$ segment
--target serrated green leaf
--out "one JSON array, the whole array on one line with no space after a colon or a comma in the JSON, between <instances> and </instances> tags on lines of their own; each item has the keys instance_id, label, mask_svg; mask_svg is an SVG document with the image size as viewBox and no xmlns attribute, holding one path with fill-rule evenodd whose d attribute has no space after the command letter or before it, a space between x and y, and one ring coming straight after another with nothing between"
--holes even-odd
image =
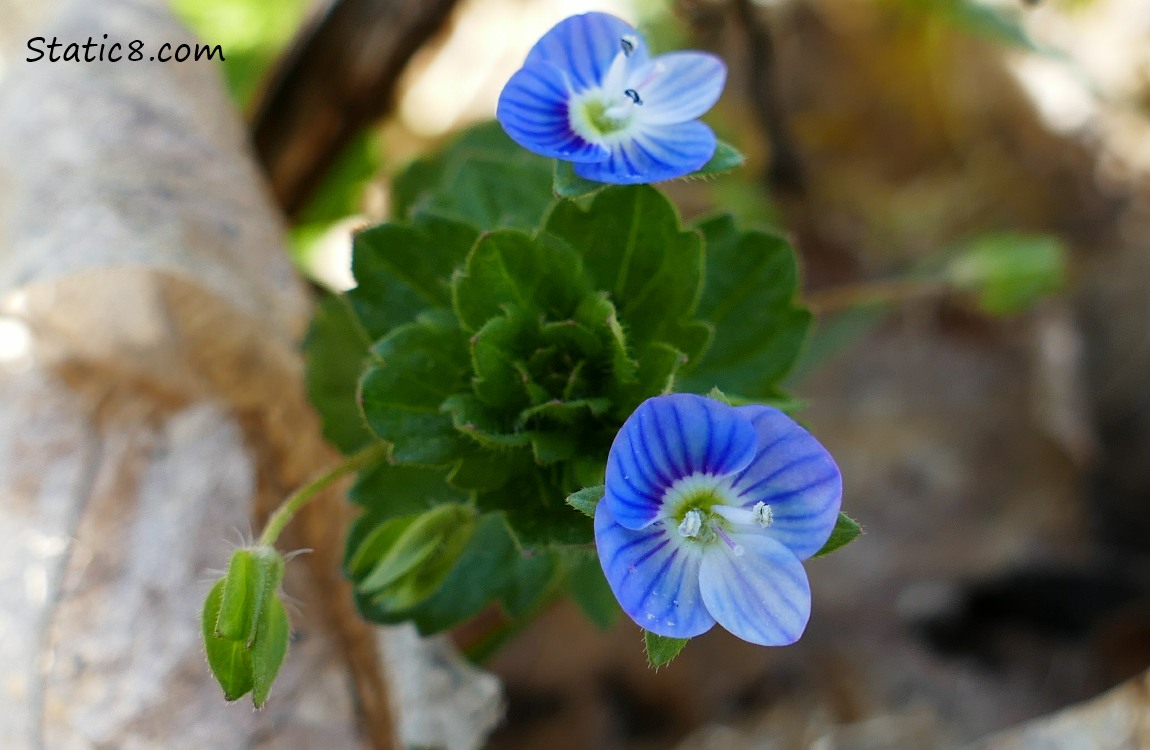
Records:
<instances>
[{"instance_id":1,"label":"serrated green leaf","mask_svg":"<svg viewBox=\"0 0 1150 750\"><path fill-rule=\"evenodd\" d=\"M637 342L667 338L666 333L674 333L678 324L690 318L699 295L703 270L703 248L697 232L681 229L676 209L666 197L651 186L614 186L597 193L586 211L572 201L559 202L547 219L544 231L562 239L582 254L585 267L597 288L607 290L618 308L619 319L626 325L629 336Z\"/></svg>"},{"instance_id":2,"label":"serrated green leaf","mask_svg":"<svg viewBox=\"0 0 1150 750\"><path fill-rule=\"evenodd\" d=\"M574 319L596 333L609 351L611 371L617 383L622 384L634 382L638 365L629 352L627 338L617 316L614 304L602 293L593 293L585 296L576 310Z\"/></svg>"},{"instance_id":3,"label":"serrated green leaf","mask_svg":"<svg viewBox=\"0 0 1150 750\"><path fill-rule=\"evenodd\" d=\"M512 426L500 424L498 415L475 396L467 393L451 395L442 404L443 411L451 416L452 423L456 431L472 440L481 447L493 451L507 451L528 446L531 436L526 432L514 430Z\"/></svg>"},{"instance_id":4,"label":"serrated green leaf","mask_svg":"<svg viewBox=\"0 0 1150 750\"><path fill-rule=\"evenodd\" d=\"M523 550L537 551L553 545L574 546L589 544L593 541L592 523L588 519L564 503L565 494L538 470L507 484L495 492L477 494L476 503L482 511L504 513L507 524L518 546Z\"/></svg>"},{"instance_id":5,"label":"serrated green leaf","mask_svg":"<svg viewBox=\"0 0 1150 750\"><path fill-rule=\"evenodd\" d=\"M264 610L260 621L258 635L251 649L250 656L253 680L252 685L252 699L256 709L262 708L268 698L273 683L287 654L290 633L287 614L283 602L277 597L272 597Z\"/></svg>"},{"instance_id":6,"label":"serrated green leaf","mask_svg":"<svg viewBox=\"0 0 1150 750\"><path fill-rule=\"evenodd\" d=\"M351 454L376 439L367 426L354 397L358 381L368 357L370 340L349 306L346 297L327 296L319 302L304 344L306 362L307 390L309 399L321 414L324 437L344 453Z\"/></svg>"},{"instance_id":7,"label":"serrated green leaf","mask_svg":"<svg viewBox=\"0 0 1150 750\"><path fill-rule=\"evenodd\" d=\"M586 487L571 494L566 498L566 503L590 518L594 518L596 507L601 500L605 493L605 485L596 485L598 486Z\"/></svg>"},{"instance_id":8,"label":"serrated green leaf","mask_svg":"<svg viewBox=\"0 0 1150 750\"><path fill-rule=\"evenodd\" d=\"M637 358L639 363L635 378L631 383L612 389L612 402L615 408L615 414L620 420L624 420L647 398L668 393L675 389L676 378L680 370L687 362L687 357L680 351L674 347L662 342L655 342L644 345Z\"/></svg>"},{"instance_id":9,"label":"serrated green leaf","mask_svg":"<svg viewBox=\"0 0 1150 750\"><path fill-rule=\"evenodd\" d=\"M360 382L358 397L366 422L376 435L393 444L392 458L395 463L443 464L452 461L461 451L463 439L453 428L450 416L441 412L440 407L449 396L466 389L469 358L463 334L457 328L453 317L444 312L434 311L422 315L416 322L396 328L372 348L372 363Z\"/></svg>"},{"instance_id":10,"label":"serrated green leaf","mask_svg":"<svg viewBox=\"0 0 1150 750\"><path fill-rule=\"evenodd\" d=\"M234 701L251 691L253 686L253 675L250 655L245 643L220 637L215 634L216 623L218 619L224 583L222 579L215 584L206 598L201 621L202 636L209 667L221 688L227 701Z\"/></svg>"},{"instance_id":11,"label":"serrated green leaf","mask_svg":"<svg viewBox=\"0 0 1150 750\"><path fill-rule=\"evenodd\" d=\"M703 223L700 227L706 239L707 253L706 284L696 314L715 325L715 335L710 347L696 366L683 373L678 384L679 389L705 393L715 386L729 393L753 399L772 395L800 353L811 322L810 312L796 302L798 275L794 252L784 238L758 231L740 232L729 217L723 216Z\"/></svg>"},{"instance_id":12,"label":"serrated green leaf","mask_svg":"<svg viewBox=\"0 0 1150 750\"><path fill-rule=\"evenodd\" d=\"M352 268L361 295L380 301L381 291L391 291L389 287L374 289L382 278L391 277L399 280L422 298L424 303L448 308L451 303L451 276L457 266L462 263L478 238L478 232L472 226L435 215L418 213L414 216L411 224L387 223L363 230L355 236ZM403 322L411 319L413 310L409 308Z\"/></svg>"},{"instance_id":13,"label":"serrated green leaf","mask_svg":"<svg viewBox=\"0 0 1150 750\"><path fill-rule=\"evenodd\" d=\"M521 314L514 314L490 318L470 339L471 357L474 374L472 385L475 394L489 406L504 410L515 410L525 405L529 399L521 368L520 351L524 343L532 338L533 328L530 319Z\"/></svg>"},{"instance_id":14,"label":"serrated green leaf","mask_svg":"<svg viewBox=\"0 0 1150 750\"><path fill-rule=\"evenodd\" d=\"M470 492L483 492L496 490L504 485L512 477L525 470L531 463L531 456L526 451L502 452L493 457L492 453L477 447L471 447L463 453L459 461L451 470L447 480L452 486Z\"/></svg>"},{"instance_id":15,"label":"serrated green leaf","mask_svg":"<svg viewBox=\"0 0 1150 750\"><path fill-rule=\"evenodd\" d=\"M685 646L689 639L665 637L648 631L644 631L644 641L647 659L649 667L657 669L666 665L676 658Z\"/></svg>"},{"instance_id":16,"label":"serrated green leaf","mask_svg":"<svg viewBox=\"0 0 1150 750\"><path fill-rule=\"evenodd\" d=\"M573 458L578 448L578 440L572 432L564 430L531 430L530 435L530 443L533 457L537 464L548 465Z\"/></svg>"},{"instance_id":17,"label":"serrated green leaf","mask_svg":"<svg viewBox=\"0 0 1150 750\"><path fill-rule=\"evenodd\" d=\"M490 121L469 128L437 156L415 161L392 183L393 216L409 216L418 211L431 211L465 221L483 230L507 227L535 228L551 203L552 164L550 160L530 153L513 142L496 122Z\"/></svg>"},{"instance_id":18,"label":"serrated green leaf","mask_svg":"<svg viewBox=\"0 0 1150 750\"><path fill-rule=\"evenodd\" d=\"M862 532L861 526L856 521L841 511L829 538L822 548L811 557L819 557L830 553L848 544L858 537Z\"/></svg>"},{"instance_id":19,"label":"serrated green leaf","mask_svg":"<svg viewBox=\"0 0 1150 750\"><path fill-rule=\"evenodd\" d=\"M563 319L569 316L587 287L578 255L564 244L548 238L535 238L517 230L498 230L485 235L478 241L453 281L453 303L458 318L468 330L478 330L490 319L514 310L531 317L542 315L551 319Z\"/></svg>"},{"instance_id":20,"label":"serrated green leaf","mask_svg":"<svg viewBox=\"0 0 1150 750\"><path fill-rule=\"evenodd\" d=\"M602 630L607 630L616 622L621 611L620 607L605 577L597 556L591 552L576 555L569 567L567 579L568 590L576 604L593 623Z\"/></svg>"}]
</instances>

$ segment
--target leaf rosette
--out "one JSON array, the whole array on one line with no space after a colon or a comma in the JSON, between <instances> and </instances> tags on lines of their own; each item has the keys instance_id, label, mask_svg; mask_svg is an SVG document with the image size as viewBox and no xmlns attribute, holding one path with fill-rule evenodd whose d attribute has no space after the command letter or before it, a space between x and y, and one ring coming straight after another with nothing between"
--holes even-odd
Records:
<instances>
[{"instance_id":1,"label":"leaf rosette","mask_svg":"<svg viewBox=\"0 0 1150 750\"><path fill-rule=\"evenodd\" d=\"M797 357L810 317L795 301L797 274L791 246L774 234L738 231L728 218L684 228L672 203L650 186L612 186L575 200L527 199L521 185L551 181L554 162L524 153L490 124L470 131L442 155L416 163L394 184L393 222L358 233L354 246L355 290L323 302L309 337L309 389L324 418L325 435L348 453L375 439L390 444L390 460L362 474L350 497L365 509L348 538L349 572L358 583L380 577L386 549L373 558L363 546L379 547L379 528L397 518L417 516L445 503L460 503L476 511L454 536L439 528L441 542L417 547L442 574L419 603L359 590L359 606L369 618L384 622L412 620L426 633L450 627L498 601L508 624L530 615L566 582L588 610L612 605L600 572L585 563L593 535L592 520L565 502L573 492L602 483L608 450L622 423L644 399L676 390L708 391L717 386L738 399L780 399L779 383ZM592 610L595 621L610 619Z\"/></svg>"}]
</instances>

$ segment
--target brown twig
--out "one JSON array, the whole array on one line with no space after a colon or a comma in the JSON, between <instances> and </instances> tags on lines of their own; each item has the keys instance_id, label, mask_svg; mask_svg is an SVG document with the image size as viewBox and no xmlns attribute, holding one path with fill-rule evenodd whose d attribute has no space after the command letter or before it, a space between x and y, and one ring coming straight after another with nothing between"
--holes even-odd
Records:
<instances>
[{"instance_id":1,"label":"brown twig","mask_svg":"<svg viewBox=\"0 0 1150 750\"><path fill-rule=\"evenodd\" d=\"M946 282L934 280L888 280L841 285L809 292L803 297L803 302L817 317L839 312L859 305L876 303L893 304L919 299L939 297L952 289Z\"/></svg>"},{"instance_id":2,"label":"brown twig","mask_svg":"<svg viewBox=\"0 0 1150 750\"><path fill-rule=\"evenodd\" d=\"M413 55L444 27L457 0L336 0L326 14L296 41L254 109L252 131L256 150L269 178L274 195L289 218L302 209L339 153L365 128L388 113L393 106L397 83Z\"/></svg>"},{"instance_id":3,"label":"brown twig","mask_svg":"<svg viewBox=\"0 0 1150 750\"><path fill-rule=\"evenodd\" d=\"M732 0L736 22L744 37L747 59L748 98L771 149L771 154L765 178L768 185L775 189L801 193L805 186L801 160L789 132L775 79L776 67L775 48L768 24L761 14L756 12L749 0Z\"/></svg>"}]
</instances>

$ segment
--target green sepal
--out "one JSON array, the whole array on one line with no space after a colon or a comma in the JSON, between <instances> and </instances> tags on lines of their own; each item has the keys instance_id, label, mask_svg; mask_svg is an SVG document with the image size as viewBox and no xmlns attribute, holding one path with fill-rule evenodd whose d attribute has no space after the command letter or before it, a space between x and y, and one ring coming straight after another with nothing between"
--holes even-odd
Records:
<instances>
[{"instance_id":1,"label":"green sepal","mask_svg":"<svg viewBox=\"0 0 1150 750\"><path fill-rule=\"evenodd\" d=\"M677 657L690 639L666 637L644 630L644 643L648 664L651 668L658 669L668 664Z\"/></svg>"},{"instance_id":2,"label":"green sepal","mask_svg":"<svg viewBox=\"0 0 1150 750\"><path fill-rule=\"evenodd\" d=\"M220 607L214 630L218 637L243 643L250 648L256 637L259 623L268 602L274 600L284 572L284 561L275 549L267 546L238 549L233 554L226 574L223 580Z\"/></svg>"},{"instance_id":3,"label":"green sepal","mask_svg":"<svg viewBox=\"0 0 1150 750\"><path fill-rule=\"evenodd\" d=\"M272 597L263 609L256 639L250 650L250 656L252 676L252 698L255 708L259 709L265 704L274 681L286 656L290 633L288 618L284 604L278 597Z\"/></svg>"},{"instance_id":4,"label":"green sepal","mask_svg":"<svg viewBox=\"0 0 1150 750\"><path fill-rule=\"evenodd\" d=\"M252 690L254 681L251 658L244 642L226 639L216 635L215 631L220 612L220 605L224 587L224 580L220 579L212 588L205 601L201 624L206 656L213 675L223 691L225 698L228 702L235 701Z\"/></svg>"},{"instance_id":5,"label":"green sepal","mask_svg":"<svg viewBox=\"0 0 1150 750\"><path fill-rule=\"evenodd\" d=\"M841 511L828 540L812 557L819 557L830 553L850 543L862 533L862 529L859 523Z\"/></svg>"},{"instance_id":6,"label":"green sepal","mask_svg":"<svg viewBox=\"0 0 1150 750\"><path fill-rule=\"evenodd\" d=\"M602 499L605 493L605 485L596 485L598 486L587 487L570 494L566 499L566 503L590 518L594 518L597 505Z\"/></svg>"},{"instance_id":7,"label":"green sepal","mask_svg":"<svg viewBox=\"0 0 1150 750\"><path fill-rule=\"evenodd\" d=\"M591 180L581 177L575 173L573 163L556 159L553 177L552 189L555 195L560 198L577 199L593 195L609 187L611 184ZM689 179L715 176L727 173L743 165L745 161L743 154L726 142L718 140L715 151L710 160L700 168L677 179Z\"/></svg>"}]
</instances>

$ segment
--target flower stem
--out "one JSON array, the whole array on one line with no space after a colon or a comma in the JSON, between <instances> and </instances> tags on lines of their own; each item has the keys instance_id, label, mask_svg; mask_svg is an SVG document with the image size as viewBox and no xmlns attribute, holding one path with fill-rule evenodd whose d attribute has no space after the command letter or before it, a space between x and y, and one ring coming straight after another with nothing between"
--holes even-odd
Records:
<instances>
[{"instance_id":1,"label":"flower stem","mask_svg":"<svg viewBox=\"0 0 1150 750\"><path fill-rule=\"evenodd\" d=\"M301 508L322 491L347 474L359 471L386 456L389 445L383 442L375 442L348 457L344 461L295 491L279 505L269 520L259 540L260 545L273 546L283 530Z\"/></svg>"},{"instance_id":2,"label":"flower stem","mask_svg":"<svg viewBox=\"0 0 1150 750\"><path fill-rule=\"evenodd\" d=\"M825 315L842 311L856 305L878 303L891 304L938 296L949 290L949 285L945 281L923 280L888 280L861 283L829 288L808 293L803 300L815 315Z\"/></svg>"}]
</instances>

